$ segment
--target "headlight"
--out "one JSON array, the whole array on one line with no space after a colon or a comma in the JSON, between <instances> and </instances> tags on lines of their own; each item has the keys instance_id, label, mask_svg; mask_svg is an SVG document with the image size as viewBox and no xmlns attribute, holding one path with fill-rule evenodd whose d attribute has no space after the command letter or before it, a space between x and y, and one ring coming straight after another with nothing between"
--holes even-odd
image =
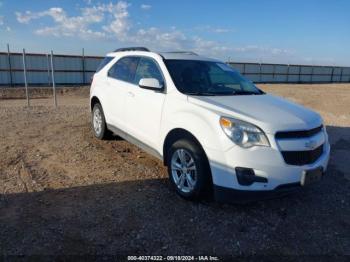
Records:
<instances>
[{"instance_id":1,"label":"headlight","mask_svg":"<svg viewBox=\"0 0 350 262\"><path fill-rule=\"evenodd\" d=\"M269 147L270 145L268 139L264 133L261 129L249 123L240 120L224 117L220 117L220 124L223 130L228 137L236 144L244 148L247 148L255 146L265 146Z\"/></svg>"}]
</instances>

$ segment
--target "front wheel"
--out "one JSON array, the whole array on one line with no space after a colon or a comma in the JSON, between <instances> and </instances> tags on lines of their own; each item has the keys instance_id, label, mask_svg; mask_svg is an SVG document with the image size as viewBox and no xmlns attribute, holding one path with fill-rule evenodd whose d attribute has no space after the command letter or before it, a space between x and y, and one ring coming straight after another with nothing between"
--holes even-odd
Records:
<instances>
[{"instance_id":1,"label":"front wheel","mask_svg":"<svg viewBox=\"0 0 350 262\"><path fill-rule=\"evenodd\" d=\"M191 200L195 200L208 195L211 191L211 174L207 158L202 148L191 140L183 139L174 143L170 148L168 152L167 162L169 177L177 193L183 198Z\"/></svg>"}]
</instances>

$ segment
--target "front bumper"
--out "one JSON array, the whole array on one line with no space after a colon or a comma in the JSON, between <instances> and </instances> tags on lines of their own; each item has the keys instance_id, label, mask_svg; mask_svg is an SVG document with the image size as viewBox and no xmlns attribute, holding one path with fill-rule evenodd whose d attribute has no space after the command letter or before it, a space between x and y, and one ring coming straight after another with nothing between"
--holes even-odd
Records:
<instances>
[{"instance_id":1,"label":"front bumper","mask_svg":"<svg viewBox=\"0 0 350 262\"><path fill-rule=\"evenodd\" d=\"M241 199L255 199L268 198L287 193L301 187L301 180L306 171L322 167L323 172L326 171L329 159L330 151L330 144L326 141L322 155L312 164L300 166L286 164L281 153L278 149L270 147L256 147L248 149L244 149L236 146L226 152L222 152L211 150L206 150L210 164L214 188L215 198L220 201L227 200L231 202L238 198ZM238 182L235 170L236 166L254 169L255 175L266 178L267 182L255 182L249 186L242 185Z\"/></svg>"},{"instance_id":2,"label":"front bumper","mask_svg":"<svg viewBox=\"0 0 350 262\"><path fill-rule=\"evenodd\" d=\"M218 186L214 185L214 198L217 202L228 203L244 203L269 199L282 197L298 191L301 189L300 183L292 183L279 186L273 190L262 190L258 191L246 190L238 190L230 188Z\"/></svg>"}]
</instances>

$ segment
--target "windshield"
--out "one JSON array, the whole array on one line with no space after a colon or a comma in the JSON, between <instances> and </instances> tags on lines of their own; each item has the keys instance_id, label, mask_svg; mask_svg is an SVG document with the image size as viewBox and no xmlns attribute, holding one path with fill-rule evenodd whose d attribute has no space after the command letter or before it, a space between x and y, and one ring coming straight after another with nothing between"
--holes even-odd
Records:
<instances>
[{"instance_id":1,"label":"windshield","mask_svg":"<svg viewBox=\"0 0 350 262\"><path fill-rule=\"evenodd\" d=\"M252 82L247 80L231 67L224 63L219 62L188 60L165 60L165 63L172 78L178 90L184 94L193 95L252 95L265 94L255 86Z\"/></svg>"}]
</instances>

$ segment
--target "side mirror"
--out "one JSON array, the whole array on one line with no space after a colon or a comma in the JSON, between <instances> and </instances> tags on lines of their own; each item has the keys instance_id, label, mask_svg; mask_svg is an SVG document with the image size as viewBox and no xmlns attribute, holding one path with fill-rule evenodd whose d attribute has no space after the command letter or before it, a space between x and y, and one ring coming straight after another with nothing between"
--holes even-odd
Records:
<instances>
[{"instance_id":1,"label":"side mirror","mask_svg":"<svg viewBox=\"0 0 350 262\"><path fill-rule=\"evenodd\" d=\"M141 88L148 89L157 91L161 91L163 89L163 85L157 80L159 79L153 78L143 78L139 80L139 85Z\"/></svg>"}]
</instances>

